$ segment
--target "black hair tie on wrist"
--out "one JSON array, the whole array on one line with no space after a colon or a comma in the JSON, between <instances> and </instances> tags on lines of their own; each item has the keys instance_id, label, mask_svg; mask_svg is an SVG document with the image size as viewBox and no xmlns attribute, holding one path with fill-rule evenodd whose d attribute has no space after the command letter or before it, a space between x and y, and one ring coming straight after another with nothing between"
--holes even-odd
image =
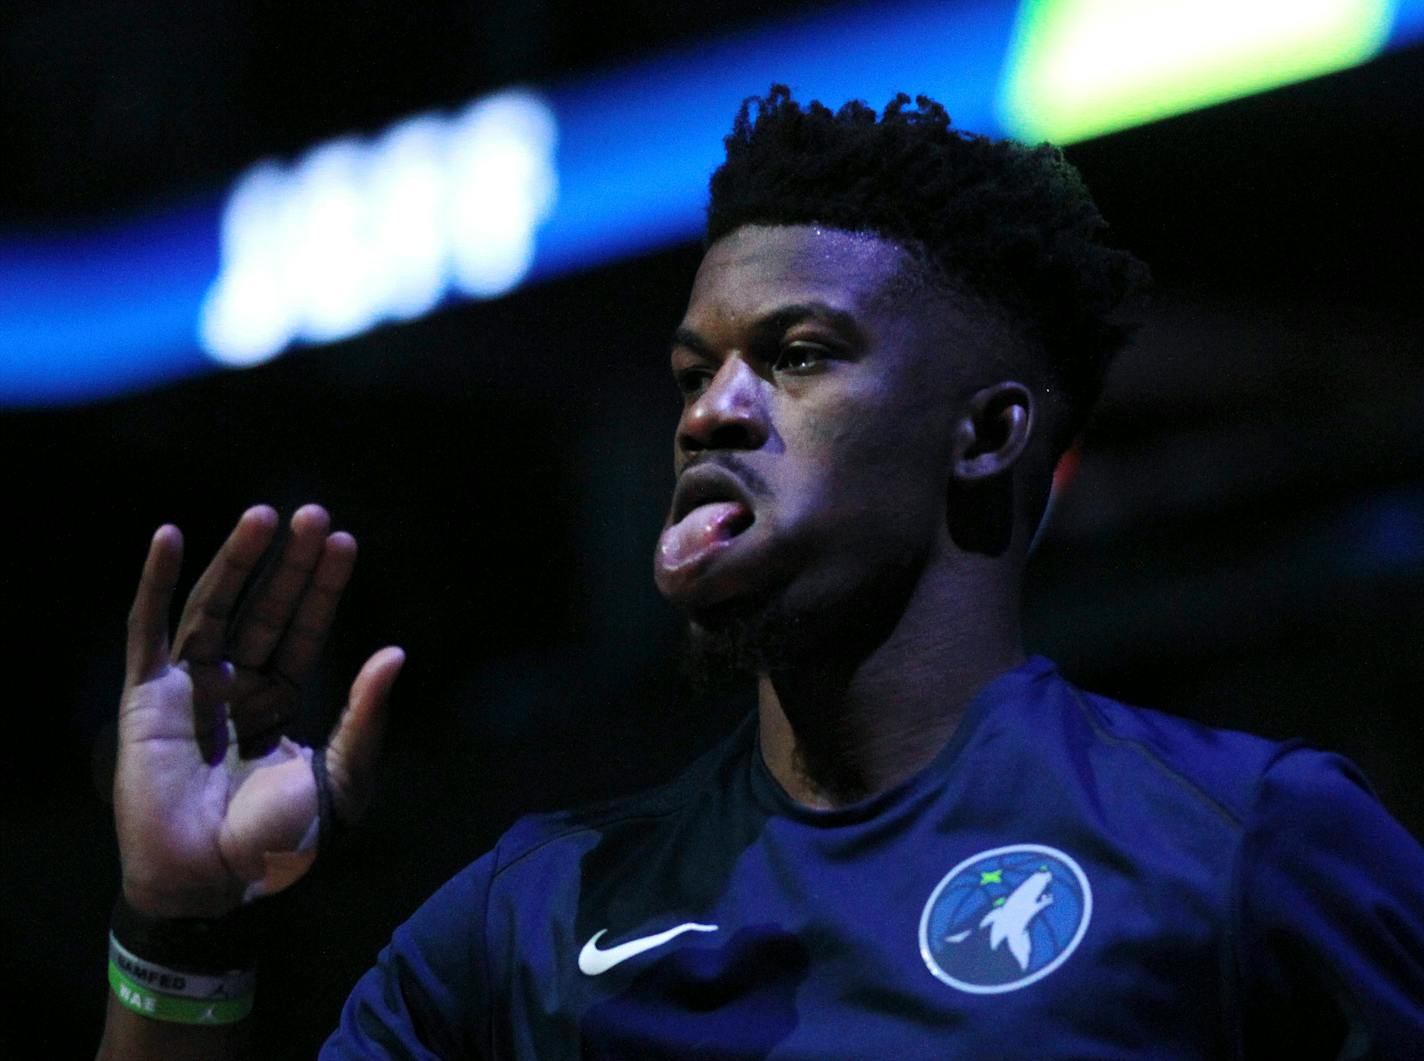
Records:
<instances>
[{"instance_id":1,"label":"black hair tie on wrist","mask_svg":"<svg viewBox=\"0 0 1424 1061\"><path fill-rule=\"evenodd\" d=\"M314 751L311 764L315 780L318 806L318 856L327 855L343 846L347 837L347 826L337 813L333 791L326 763L327 748L323 747Z\"/></svg>"}]
</instances>

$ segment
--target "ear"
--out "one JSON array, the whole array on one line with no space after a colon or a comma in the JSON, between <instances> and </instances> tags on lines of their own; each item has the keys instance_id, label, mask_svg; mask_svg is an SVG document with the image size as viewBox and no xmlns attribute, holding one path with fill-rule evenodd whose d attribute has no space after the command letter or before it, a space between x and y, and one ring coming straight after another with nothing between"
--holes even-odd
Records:
<instances>
[{"instance_id":1,"label":"ear","mask_svg":"<svg viewBox=\"0 0 1424 1061\"><path fill-rule=\"evenodd\" d=\"M962 486L982 485L1010 470L1027 449L1034 425L1034 400L1028 388L1015 381L1002 381L979 390L968 401L955 425L951 469L951 478Z\"/></svg>"}]
</instances>

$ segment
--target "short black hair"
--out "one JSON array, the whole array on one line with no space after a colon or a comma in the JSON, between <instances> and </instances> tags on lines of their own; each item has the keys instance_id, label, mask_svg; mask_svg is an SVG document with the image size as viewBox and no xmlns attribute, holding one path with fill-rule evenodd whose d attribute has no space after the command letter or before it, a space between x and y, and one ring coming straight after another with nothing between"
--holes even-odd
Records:
<instances>
[{"instance_id":1,"label":"short black hair","mask_svg":"<svg viewBox=\"0 0 1424 1061\"><path fill-rule=\"evenodd\" d=\"M944 106L927 97L897 94L880 116L862 101L850 101L835 112L817 101L802 108L779 83L764 97L746 98L725 141L726 160L711 177L706 234L707 246L743 225L818 224L847 231L872 233L900 244L949 289L961 289L1001 310L1042 354L1043 385L1058 396L1051 449L1056 457L1079 433L1100 393L1107 368L1133 329L1117 312L1127 296L1146 284L1147 268L1131 254L1102 242L1106 225L1079 174L1056 147L991 138L954 128Z\"/></svg>"}]
</instances>

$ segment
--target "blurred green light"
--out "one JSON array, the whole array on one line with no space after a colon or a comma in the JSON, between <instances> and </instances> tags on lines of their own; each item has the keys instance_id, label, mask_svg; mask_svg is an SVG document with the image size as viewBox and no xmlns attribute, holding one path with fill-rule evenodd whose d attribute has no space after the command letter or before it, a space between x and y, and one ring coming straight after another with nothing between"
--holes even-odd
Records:
<instances>
[{"instance_id":1,"label":"blurred green light","mask_svg":"<svg viewBox=\"0 0 1424 1061\"><path fill-rule=\"evenodd\" d=\"M1393 16L1392 0L1023 0L999 97L1000 116L1004 126L1020 139L1073 142L1355 65L1378 53L1387 38Z\"/></svg>"}]
</instances>

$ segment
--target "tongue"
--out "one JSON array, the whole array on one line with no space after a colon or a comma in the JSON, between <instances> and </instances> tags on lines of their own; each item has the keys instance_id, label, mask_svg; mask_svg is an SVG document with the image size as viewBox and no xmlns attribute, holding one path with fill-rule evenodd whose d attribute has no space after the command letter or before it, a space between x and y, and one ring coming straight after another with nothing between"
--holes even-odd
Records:
<instances>
[{"instance_id":1,"label":"tongue","mask_svg":"<svg viewBox=\"0 0 1424 1061\"><path fill-rule=\"evenodd\" d=\"M694 509L674 525L664 530L659 540L658 551L661 565L669 569L679 568L699 558L715 547L735 536L743 527L742 519L747 513L747 507L739 501L720 501L702 505Z\"/></svg>"}]
</instances>

